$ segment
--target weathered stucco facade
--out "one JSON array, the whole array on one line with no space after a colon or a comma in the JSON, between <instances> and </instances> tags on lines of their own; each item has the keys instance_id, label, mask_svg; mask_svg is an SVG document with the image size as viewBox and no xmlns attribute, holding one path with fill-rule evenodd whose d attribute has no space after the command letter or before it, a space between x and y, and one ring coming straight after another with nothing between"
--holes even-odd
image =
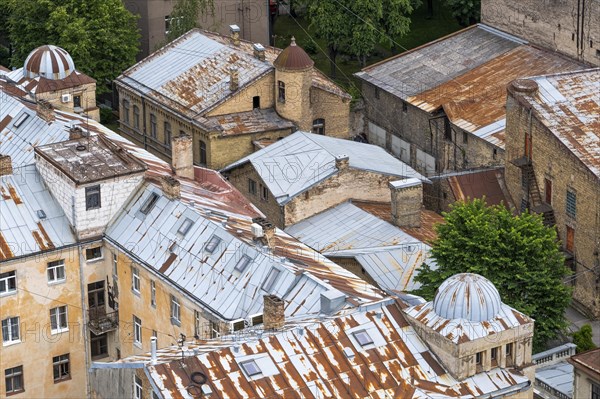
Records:
<instances>
[{"instance_id":1,"label":"weathered stucco facade","mask_svg":"<svg viewBox=\"0 0 600 399\"><path fill-rule=\"evenodd\" d=\"M542 1L530 0L515 2L511 0L482 0L481 5L481 21L485 23L549 49L557 51L592 65L600 65L600 2L593 0L586 0L582 1L570 0L559 1L549 0Z\"/></svg>"},{"instance_id":2,"label":"weathered stucco facade","mask_svg":"<svg viewBox=\"0 0 600 399\"><path fill-rule=\"evenodd\" d=\"M531 105L538 85L531 80L527 81L533 83L532 87L510 86L507 104L507 145L505 173L506 185L517 207L523 211L527 208L543 213L552 214L559 238L562 242L562 248L568 256L568 263L573 271L573 276L567 278L574 287L573 297L576 305L590 315L596 318L600 317L600 288L597 271L600 264L600 180L590 169L573 151L572 145L577 148L579 138L574 137L568 147L545 122L544 117ZM562 126L570 126L569 122L565 119ZM589 150L594 151L594 144L590 144Z\"/></svg>"}]
</instances>

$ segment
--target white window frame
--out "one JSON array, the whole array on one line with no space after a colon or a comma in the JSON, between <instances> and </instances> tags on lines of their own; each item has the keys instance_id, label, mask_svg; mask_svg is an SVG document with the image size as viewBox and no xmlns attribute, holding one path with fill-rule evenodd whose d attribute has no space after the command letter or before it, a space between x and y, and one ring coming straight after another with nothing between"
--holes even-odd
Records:
<instances>
[{"instance_id":1,"label":"white window frame","mask_svg":"<svg viewBox=\"0 0 600 399\"><path fill-rule=\"evenodd\" d=\"M64 282L66 279L65 263L63 259L55 261L49 262L47 265L47 275L49 284L55 284ZM62 268L62 278L58 278L58 271Z\"/></svg>"},{"instance_id":2,"label":"white window frame","mask_svg":"<svg viewBox=\"0 0 600 399\"><path fill-rule=\"evenodd\" d=\"M118 278L118 254L114 252L112 252L113 270L113 276L114 278Z\"/></svg>"},{"instance_id":3,"label":"white window frame","mask_svg":"<svg viewBox=\"0 0 600 399\"><path fill-rule=\"evenodd\" d=\"M134 399L142 399L143 395L143 391L142 382L140 378L138 376L134 375Z\"/></svg>"},{"instance_id":4,"label":"white window frame","mask_svg":"<svg viewBox=\"0 0 600 399\"><path fill-rule=\"evenodd\" d=\"M136 267L132 267L132 291L135 293L140 294L141 292L141 282L139 274L139 269Z\"/></svg>"},{"instance_id":5,"label":"white window frame","mask_svg":"<svg viewBox=\"0 0 600 399\"><path fill-rule=\"evenodd\" d=\"M16 272L15 270L11 270L11 271L0 273L0 286L4 286L4 289L0 291L0 296L9 295L15 293L17 290ZM10 285L9 283L10 279L14 281L14 289L9 289Z\"/></svg>"},{"instance_id":6,"label":"white window frame","mask_svg":"<svg viewBox=\"0 0 600 399\"><path fill-rule=\"evenodd\" d=\"M21 342L20 337L20 318L17 316L13 317L8 317L2 320L1 325L2 330L2 334L3 346L6 346ZM16 338L14 335L12 330L16 327ZM16 324L15 323L14 319L16 320Z\"/></svg>"},{"instance_id":7,"label":"white window frame","mask_svg":"<svg viewBox=\"0 0 600 399\"><path fill-rule=\"evenodd\" d=\"M50 309L50 319L51 333L52 335L61 333L65 332L69 330L68 323L68 312L67 305L60 305L62 306L55 307ZM56 327L55 329L52 325L53 321Z\"/></svg>"},{"instance_id":8,"label":"white window frame","mask_svg":"<svg viewBox=\"0 0 600 399\"><path fill-rule=\"evenodd\" d=\"M171 313L170 311L171 317L171 321L179 325L181 323L180 316L180 311L181 306L178 298L172 295L171 296L171 307L170 305Z\"/></svg>"},{"instance_id":9,"label":"white window frame","mask_svg":"<svg viewBox=\"0 0 600 399\"><path fill-rule=\"evenodd\" d=\"M134 345L135 345L141 348L142 344L142 323L141 319L140 319L134 315L133 316L134 340Z\"/></svg>"}]
</instances>

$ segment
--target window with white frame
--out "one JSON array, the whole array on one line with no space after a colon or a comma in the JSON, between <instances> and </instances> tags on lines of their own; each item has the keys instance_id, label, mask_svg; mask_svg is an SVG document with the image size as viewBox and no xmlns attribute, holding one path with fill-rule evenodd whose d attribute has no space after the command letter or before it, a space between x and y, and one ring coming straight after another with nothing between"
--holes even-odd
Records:
<instances>
[{"instance_id":1,"label":"window with white frame","mask_svg":"<svg viewBox=\"0 0 600 399\"><path fill-rule=\"evenodd\" d=\"M133 330L134 336L134 344L141 346L142 342L142 323L141 319L140 319L134 315L133 318L133 322L134 332Z\"/></svg>"},{"instance_id":2,"label":"window with white frame","mask_svg":"<svg viewBox=\"0 0 600 399\"><path fill-rule=\"evenodd\" d=\"M68 330L68 329L67 305L60 306L50 309L51 334L53 334Z\"/></svg>"},{"instance_id":3,"label":"window with white frame","mask_svg":"<svg viewBox=\"0 0 600 399\"><path fill-rule=\"evenodd\" d=\"M171 295L171 321L177 324L180 324L180 305L179 300L175 296Z\"/></svg>"},{"instance_id":4,"label":"window with white frame","mask_svg":"<svg viewBox=\"0 0 600 399\"><path fill-rule=\"evenodd\" d=\"M139 269L136 267L132 267L132 290L136 293L140 294L140 282Z\"/></svg>"},{"instance_id":5,"label":"window with white frame","mask_svg":"<svg viewBox=\"0 0 600 399\"><path fill-rule=\"evenodd\" d=\"M151 304L154 308L156 305L156 284L154 280L151 280L150 283L151 300Z\"/></svg>"},{"instance_id":6,"label":"window with white frame","mask_svg":"<svg viewBox=\"0 0 600 399\"><path fill-rule=\"evenodd\" d=\"M8 294L11 293L16 292L17 287L16 280L16 271L7 271L9 272L0 273L0 295Z\"/></svg>"},{"instance_id":7,"label":"window with white frame","mask_svg":"<svg viewBox=\"0 0 600 399\"><path fill-rule=\"evenodd\" d=\"M67 380L71 378L70 373L70 363L69 354L65 354L53 357L53 378L55 383L63 380Z\"/></svg>"},{"instance_id":8,"label":"window with white frame","mask_svg":"<svg viewBox=\"0 0 600 399\"><path fill-rule=\"evenodd\" d=\"M10 394L18 393L24 391L23 370L23 366L19 366L11 368L5 369L5 383L7 397Z\"/></svg>"},{"instance_id":9,"label":"window with white frame","mask_svg":"<svg viewBox=\"0 0 600 399\"><path fill-rule=\"evenodd\" d=\"M65 267L64 260L58 260L56 261L52 261L47 264L47 275L49 283L55 283L65 281Z\"/></svg>"},{"instance_id":10,"label":"window with white frame","mask_svg":"<svg viewBox=\"0 0 600 399\"><path fill-rule=\"evenodd\" d=\"M137 399L142 399L142 383L141 379L137 376L134 376L134 398Z\"/></svg>"},{"instance_id":11,"label":"window with white frame","mask_svg":"<svg viewBox=\"0 0 600 399\"><path fill-rule=\"evenodd\" d=\"M114 278L118 278L118 257L117 253L113 252L112 254L113 264L113 276Z\"/></svg>"},{"instance_id":12,"label":"window with white frame","mask_svg":"<svg viewBox=\"0 0 600 399\"><path fill-rule=\"evenodd\" d=\"M9 317L2 320L2 334L3 344L9 344L21 341L20 340L20 321L19 317Z\"/></svg>"}]
</instances>

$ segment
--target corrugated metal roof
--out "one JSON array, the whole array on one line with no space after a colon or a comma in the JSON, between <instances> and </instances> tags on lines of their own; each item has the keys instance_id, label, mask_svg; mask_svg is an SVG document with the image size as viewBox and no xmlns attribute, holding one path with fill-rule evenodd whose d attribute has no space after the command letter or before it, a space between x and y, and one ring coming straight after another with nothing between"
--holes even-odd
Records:
<instances>
[{"instance_id":1,"label":"corrugated metal roof","mask_svg":"<svg viewBox=\"0 0 600 399\"><path fill-rule=\"evenodd\" d=\"M532 78L538 85L538 92L532 96L521 93L526 101L532 105L539 120L593 173L600 178L600 67L592 70L536 77Z\"/></svg>"},{"instance_id":2,"label":"corrugated metal roof","mask_svg":"<svg viewBox=\"0 0 600 399\"><path fill-rule=\"evenodd\" d=\"M560 392L570 398L573 396L573 385L574 379L573 366L565 361L549 366L536 368L535 379Z\"/></svg>"},{"instance_id":3,"label":"corrugated metal roof","mask_svg":"<svg viewBox=\"0 0 600 399\"><path fill-rule=\"evenodd\" d=\"M115 363L115 367L138 367L141 362L153 384L165 398L192 398L199 388L191 389L191 372L200 372L207 376L207 385L215 398L249 398L282 397L317 398L329 397L378 398L470 398L498 394L503 391L507 394L529 387L529 380L518 372L497 368L477 374L462 381L457 381L448 373L412 327L406 321L398 304L392 304L369 311L361 310L334 318L293 326L284 331L259 338L256 334L241 335L234 341L214 343L209 341L199 346L190 345L188 355L182 361L180 348L172 348L173 361L150 364L148 355L144 358L138 356ZM240 364L253 359L260 373L250 377ZM363 330L374 343L362 346L354 334ZM112 365L95 363L92 368L106 368ZM164 356L164 351L159 351L159 360ZM191 350L196 350L200 353L194 357Z\"/></svg>"},{"instance_id":4,"label":"corrugated metal roof","mask_svg":"<svg viewBox=\"0 0 600 399\"><path fill-rule=\"evenodd\" d=\"M17 87L28 93L34 94L66 89L72 88L86 84L97 83L94 79L81 72L75 70L63 79L56 80L52 79L48 79L42 76L30 77L25 77L23 68L19 68L5 74L11 81L15 82ZM30 96L31 101L35 99Z\"/></svg>"},{"instance_id":5,"label":"corrugated metal roof","mask_svg":"<svg viewBox=\"0 0 600 399\"><path fill-rule=\"evenodd\" d=\"M501 182L504 178L504 167L499 169L485 170L455 173L447 177L448 183L457 201L466 201L470 199L480 198L485 200L488 205L497 205L502 203L508 207L511 206L508 193L505 193Z\"/></svg>"},{"instance_id":6,"label":"corrugated metal roof","mask_svg":"<svg viewBox=\"0 0 600 399\"><path fill-rule=\"evenodd\" d=\"M424 262L435 268L435 262L429 256L430 247L406 233L399 228L361 209L349 202L346 202L306 219L287 228L286 232L328 257L355 258L381 288L388 291L408 291L418 288L419 284L413 282L416 272Z\"/></svg>"},{"instance_id":7,"label":"corrugated metal roof","mask_svg":"<svg viewBox=\"0 0 600 399\"><path fill-rule=\"evenodd\" d=\"M283 205L299 194L339 172L336 166L336 157L343 156L349 156L349 167L356 169L370 171L400 178L416 177L423 181L429 180L404 163L377 146L321 135L299 131L226 167L221 171L228 171L247 162L251 163L279 204Z\"/></svg>"},{"instance_id":8,"label":"corrugated metal roof","mask_svg":"<svg viewBox=\"0 0 600 399\"><path fill-rule=\"evenodd\" d=\"M220 127L222 134L226 136L242 134L246 134L287 129L292 129L295 125L291 122L280 117L274 109L256 109L252 111L235 113L211 117L207 117L208 122Z\"/></svg>"},{"instance_id":9,"label":"corrugated metal roof","mask_svg":"<svg viewBox=\"0 0 600 399\"><path fill-rule=\"evenodd\" d=\"M367 67L355 75L379 87L388 92L395 95L404 100L447 82L522 44L522 40L493 29L482 24L478 24L453 34Z\"/></svg>"},{"instance_id":10,"label":"corrugated metal roof","mask_svg":"<svg viewBox=\"0 0 600 399\"><path fill-rule=\"evenodd\" d=\"M61 208L45 186L42 179L34 165L13 169L13 174L0 177L0 261L8 260L12 258L58 248L75 243L76 239L71 230L68 221Z\"/></svg>"},{"instance_id":11,"label":"corrugated metal roof","mask_svg":"<svg viewBox=\"0 0 600 399\"><path fill-rule=\"evenodd\" d=\"M8 94L2 87L0 94L2 97L0 109L0 155L10 155L14 168L34 163L32 147L67 140L69 136L63 125L56 123L49 124L36 115L35 105L18 99Z\"/></svg>"}]
</instances>

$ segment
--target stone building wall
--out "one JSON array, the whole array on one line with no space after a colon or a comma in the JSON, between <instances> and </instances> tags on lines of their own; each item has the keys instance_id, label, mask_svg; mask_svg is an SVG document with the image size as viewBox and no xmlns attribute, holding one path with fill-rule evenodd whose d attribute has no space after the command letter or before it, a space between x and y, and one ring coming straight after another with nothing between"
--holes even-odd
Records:
<instances>
[{"instance_id":1,"label":"stone building wall","mask_svg":"<svg viewBox=\"0 0 600 399\"><path fill-rule=\"evenodd\" d=\"M222 115L240 112L247 112L253 110L253 99L256 95L260 97L260 109L267 109L275 107L275 73L273 71L259 79L250 85L241 89L236 93L231 95L225 102L215 107L205 115L212 116Z\"/></svg>"},{"instance_id":2,"label":"stone building wall","mask_svg":"<svg viewBox=\"0 0 600 399\"><path fill-rule=\"evenodd\" d=\"M554 211L558 234L565 248L567 226L574 229L574 255L576 260L573 297L578 305L595 318L600 318L600 285L597 272L591 271L600 265L600 186L600 180L538 120L534 111L530 117L529 106L519 100L519 93L510 93L507 102L506 158L505 175L506 185L518 208L527 194L521 183L522 175L521 170L510 162L524 156L525 134L531 125L532 143L532 164L543 201L545 197L545 179L551 181L552 189L551 205ZM576 193L576 217L572 218L566 214L566 197L567 189Z\"/></svg>"},{"instance_id":3,"label":"stone building wall","mask_svg":"<svg viewBox=\"0 0 600 399\"><path fill-rule=\"evenodd\" d=\"M350 122L350 99L345 99L341 97L324 90L317 88L313 86L310 91L310 104L312 118L311 125L307 131L311 131L312 127L312 121L319 119L325 119L325 135L340 138L349 138L350 134L349 124Z\"/></svg>"},{"instance_id":4,"label":"stone building wall","mask_svg":"<svg viewBox=\"0 0 600 399\"><path fill-rule=\"evenodd\" d=\"M39 93L36 94L36 100L44 100L49 102L56 109L63 110L69 112L74 112L74 96L81 96L81 107L85 114L86 112L93 120L100 121L99 109L96 105L96 83L89 83L80 86L62 89ZM62 101L62 94L70 94L70 100L66 102Z\"/></svg>"},{"instance_id":5,"label":"stone building wall","mask_svg":"<svg viewBox=\"0 0 600 399\"><path fill-rule=\"evenodd\" d=\"M522 38L540 46L562 53L592 65L600 66L600 0L526 0L522 1L504 0L481 0L481 22Z\"/></svg>"}]
</instances>

